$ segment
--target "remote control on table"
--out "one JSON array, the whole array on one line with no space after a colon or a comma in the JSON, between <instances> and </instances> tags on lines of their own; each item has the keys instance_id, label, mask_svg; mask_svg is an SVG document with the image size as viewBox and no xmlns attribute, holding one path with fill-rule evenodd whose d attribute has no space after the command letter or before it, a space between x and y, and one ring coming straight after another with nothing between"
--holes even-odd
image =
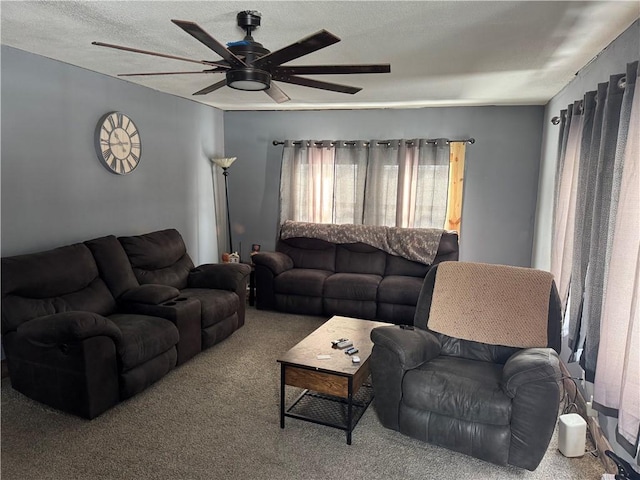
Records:
<instances>
[{"instance_id":1,"label":"remote control on table","mask_svg":"<svg viewBox=\"0 0 640 480\"><path fill-rule=\"evenodd\" d=\"M351 357L351 360L354 365L355 364L360 363L360 357L356 355L355 355Z\"/></svg>"},{"instance_id":2,"label":"remote control on table","mask_svg":"<svg viewBox=\"0 0 640 480\"><path fill-rule=\"evenodd\" d=\"M339 338L341 339L333 340L331 342L333 347L336 348L337 348L337 345L342 342L348 341L348 339L344 338Z\"/></svg>"},{"instance_id":3,"label":"remote control on table","mask_svg":"<svg viewBox=\"0 0 640 480\"><path fill-rule=\"evenodd\" d=\"M336 344L336 348L340 349L344 349L353 345L353 342L349 340L345 340Z\"/></svg>"},{"instance_id":4,"label":"remote control on table","mask_svg":"<svg viewBox=\"0 0 640 480\"><path fill-rule=\"evenodd\" d=\"M356 349L358 348L352 347L345 351L345 354L350 355L352 355L358 352L360 350Z\"/></svg>"}]
</instances>

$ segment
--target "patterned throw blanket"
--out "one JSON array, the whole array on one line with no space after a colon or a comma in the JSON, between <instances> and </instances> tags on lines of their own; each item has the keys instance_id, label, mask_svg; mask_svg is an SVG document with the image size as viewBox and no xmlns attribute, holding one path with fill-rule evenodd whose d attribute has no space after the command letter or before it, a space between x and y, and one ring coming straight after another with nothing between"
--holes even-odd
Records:
<instances>
[{"instance_id":1,"label":"patterned throw blanket","mask_svg":"<svg viewBox=\"0 0 640 480\"><path fill-rule=\"evenodd\" d=\"M443 262L438 266L428 323L429 329L452 337L489 344L523 348L544 347L548 345L547 333L549 300L553 278L551 273L535 269L527 268L466 262Z\"/></svg>"},{"instance_id":2,"label":"patterned throw blanket","mask_svg":"<svg viewBox=\"0 0 640 480\"><path fill-rule=\"evenodd\" d=\"M297 222L286 220L281 227L280 238L285 239L299 237L320 239L337 244L361 242L370 245L393 255L400 256L407 259L429 265L433 263L444 230L437 229L402 228L378 226L343 224L328 224Z\"/></svg>"}]
</instances>

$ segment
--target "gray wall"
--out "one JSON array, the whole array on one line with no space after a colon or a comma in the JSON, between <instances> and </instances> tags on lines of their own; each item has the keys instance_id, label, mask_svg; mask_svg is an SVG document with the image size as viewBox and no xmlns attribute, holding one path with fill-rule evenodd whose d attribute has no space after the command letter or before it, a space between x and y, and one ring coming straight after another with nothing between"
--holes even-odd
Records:
<instances>
[{"instance_id":1,"label":"gray wall","mask_svg":"<svg viewBox=\"0 0 640 480\"><path fill-rule=\"evenodd\" d=\"M277 233L279 185L282 146L272 146L272 140L296 139L377 139L426 137L475 138L476 143L467 147L467 153L461 243L461 259L524 266L530 266L538 176L539 157L542 134L543 106L520 107L468 107L391 110L274 112L225 112L225 153L239 158L230 169L229 181L231 212L235 244L242 240L242 253L246 257L251 243L261 243L264 249L273 249Z\"/></svg>"},{"instance_id":2,"label":"gray wall","mask_svg":"<svg viewBox=\"0 0 640 480\"><path fill-rule=\"evenodd\" d=\"M207 157L223 154L223 112L217 109L2 45L1 56L1 136L1 254L5 256L37 251L108 234L122 235L143 233L164 228L176 228L180 231L195 262L215 261L218 256L213 201L211 164ZM98 160L93 144L94 130L100 116L111 111L121 111L129 115L138 126L143 144L141 162L135 171L125 177L109 173Z\"/></svg>"}]
</instances>

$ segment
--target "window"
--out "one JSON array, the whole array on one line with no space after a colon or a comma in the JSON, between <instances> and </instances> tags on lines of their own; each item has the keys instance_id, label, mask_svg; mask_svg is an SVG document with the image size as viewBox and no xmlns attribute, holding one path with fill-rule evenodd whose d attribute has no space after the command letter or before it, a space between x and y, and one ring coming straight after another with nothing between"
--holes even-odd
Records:
<instances>
[{"instance_id":1,"label":"window","mask_svg":"<svg viewBox=\"0 0 640 480\"><path fill-rule=\"evenodd\" d=\"M397 140L387 141L285 142L281 180L281 223L285 220L320 223L345 223L420 228L443 228L459 230L460 223L464 158L464 142L456 142L453 147L444 139L432 140Z\"/></svg>"}]
</instances>

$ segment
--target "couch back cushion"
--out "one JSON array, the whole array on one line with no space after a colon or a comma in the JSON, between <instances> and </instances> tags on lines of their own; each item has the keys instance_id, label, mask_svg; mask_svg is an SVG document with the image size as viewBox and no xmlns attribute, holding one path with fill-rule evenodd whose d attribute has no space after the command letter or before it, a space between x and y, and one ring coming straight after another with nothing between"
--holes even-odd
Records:
<instances>
[{"instance_id":1,"label":"couch back cushion","mask_svg":"<svg viewBox=\"0 0 640 480\"><path fill-rule=\"evenodd\" d=\"M278 241L276 247L277 251L287 254L292 260L295 268L316 269L335 272L336 248L335 244L320 239L296 237Z\"/></svg>"},{"instance_id":2,"label":"couch back cushion","mask_svg":"<svg viewBox=\"0 0 640 480\"><path fill-rule=\"evenodd\" d=\"M365 274L384 275L387 254L381 250L363 243L353 243L351 244L341 244L337 246L336 253L336 266L335 271L341 273L354 273Z\"/></svg>"},{"instance_id":3,"label":"couch back cushion","mask_svg":"<svg viewBox=\"0 0 640 480\"><path fill-rule=\"evenodd\" d=\"M385 271L385 276L397 275L424 278L431 266L406 259L402 257L388 254Z\"/></svg>"},{"instance_id":4,"label":"couch back cushion","mask_svg":"<svg viewBox=\"0 0 640 480\"><path fill-rule=\"evenodd\" d=\"M47 251L31 254L1 258L2 276L2 333L14 331L23 322L41 316L76 310L92 312L107 316L113 313L116 308L115 300L99 274L98 268L90 250L83 244L75 244Z\"/></svg>"},{"instance_id":5,"label":"couch back cushion","mask_svg":"<svg viewBox=\"0 0 640 480\"><path fill-rule=\"evenodd\" d=\"M125 251L120 243L115 236L111 235L94 239L84 242L84 244L91 250L99 270L101 278L103 279L115 298L119 298L125 292L139 285Z\"/></svg>"},{"instance_id":6,"label":"couch back cushion","mask_svg":"<svg viewBox=\"0 0 640 480\"><path fill-rule=\"evenodd\" d=\"M438 248L437 253L432 265L429 265L409 260L402 257L392 255L388 255L386 265L385 276L392 275L400 275L424 278L429 270L431 266L436 265L443 261L454 261L458 260L459 252L458 236L457 232L445 231L442 235Z\"/></svg>"},{"instance_id":7,"label":"couch back cushion","mask_svg":"<svg viewBox=\"0 0 640 480\"><path fill-rule=\"evenodd\" d=\"M128 257L139 284L157 284L168 285L180 289L186 288L189 273L194 267L193 263L186 251L186 247L180 233L174 229L169 229L136 236L120 237L119 240Z\"/></svg>"},{"instance_id":8,"label":"couch back cushion","mask_svg":"<svg viewBox=\"0 0 640 480\"><path fill-rule=\"evenodd\" d=\"M436 265L444 261L457 261L459 258L459 240L458 233L454 231L445 231L442 235L436 256L432 265Z\"/></svg>"}]
</instances>

